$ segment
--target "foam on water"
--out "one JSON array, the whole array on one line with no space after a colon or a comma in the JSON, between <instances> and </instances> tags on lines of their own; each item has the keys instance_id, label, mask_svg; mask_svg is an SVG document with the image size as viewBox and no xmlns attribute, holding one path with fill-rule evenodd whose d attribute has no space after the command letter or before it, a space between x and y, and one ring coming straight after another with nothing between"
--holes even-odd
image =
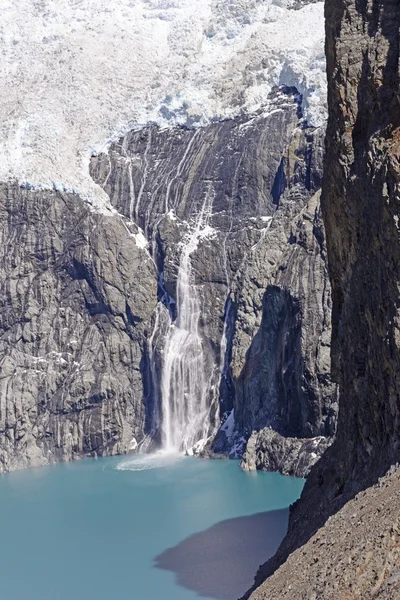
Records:
<instances>
[{"instance_id":1,"label":"foam on water","mask_svg":"<svg viewBox=\"0 0 400 600\"><path fill-rule=\"evenodd\" d=\"M144 471L162 468L169 467L177 463L181 460L183 460L183 456L175 452L160 451L152 454L139 455L126 459L117 464L115 468L122 471Z\"/></svg>"}]
</instances>

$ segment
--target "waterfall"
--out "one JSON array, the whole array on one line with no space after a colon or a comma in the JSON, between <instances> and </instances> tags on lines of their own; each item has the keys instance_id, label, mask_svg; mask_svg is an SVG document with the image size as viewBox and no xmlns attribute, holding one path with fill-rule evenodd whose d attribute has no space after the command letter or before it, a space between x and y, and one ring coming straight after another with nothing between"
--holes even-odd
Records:
<instances>
[{"instance_id":1,"label":"waterfall","mask_svg":"<svg viewBox=\"0 0 400 600\"><path fill-rule=\"evenodd\" d=\"M191 452L194 446L205 443L209 429L210 394L212 375L207 369L207 362L199 329L199 321L201 313L201 303L198 290L193 277L191 258L201 239L213 231L208 223L212 207L212 197L207 194L201 210L183 241L177 278L176 321L171 322L165 341L161 379L162 435L162 445L165 450Z\"/></svg>"}]
</instances>

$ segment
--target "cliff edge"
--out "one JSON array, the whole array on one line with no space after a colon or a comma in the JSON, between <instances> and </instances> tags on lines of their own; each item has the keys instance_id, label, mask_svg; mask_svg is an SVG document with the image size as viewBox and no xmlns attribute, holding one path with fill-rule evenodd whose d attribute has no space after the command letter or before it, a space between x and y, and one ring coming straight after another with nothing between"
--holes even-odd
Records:
<instances>
[{"instance_id":1,"label":"cliff edge","mask_svg":"<svg viewBox=\"0 0 400 600\"><path fill-rule=\"evenodd\" d=\"M399 231L400 195L400 129L399 50L400 6L398 0L331 0L325 4L329 118L327 133L322 205L327 238L328 258L333 298L332 377L340 385L340 404L337 438L311 472L300 501L292 509L288 534L275 557L259 570L256 585L272 574L296 548L300 548L279 571L251 596L252 600L264 598L304 598L300 577L289 577L285 569L301 556L308 556L318 529L326 523L321 535L328 535L331 521L325 521L336 512L339 521L348 509L347 502L369 488L364 497L372 506L379 493L378 479L397 489L388 470L399 461L400 405L399 309L400 255ZM313 592L311 582L307 598L397 598L394 588L386 595L379 596L392 572L389 567L366 578L369 583L361 589L354 578L341 576L335 589L324 588L324 577L336 578L330 554L322 547L316 558L323 576ZM370 513L362 528L368 542L360 550L360 559L380 552L378 545L373 542L374 520L382 525L381 536L385 535L385 526L379 515ZM346 574L351 568L351 554L360 536L354 525L339 548L336 562L343 556L348 559L342 566ZM393 520L398 513L394 499L390 509ZM306 568L311 577L313 568L308 561ZM280 593L275 585L278 578L281 582ZM282 593L291 584L289 596ZM339 527L336 536L343 533Z\"/></svg>"}]
</instances>

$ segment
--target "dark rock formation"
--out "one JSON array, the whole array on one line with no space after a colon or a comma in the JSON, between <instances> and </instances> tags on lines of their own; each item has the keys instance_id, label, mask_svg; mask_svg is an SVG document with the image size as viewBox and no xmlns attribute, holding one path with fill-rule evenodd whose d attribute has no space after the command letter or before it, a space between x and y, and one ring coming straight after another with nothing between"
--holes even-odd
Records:
<instances>
[{"instance_id":1,"label":"dark rock formation","mask_svg":"<svg viewBox=\"0 0 400 600\"><path fill-rule=\"evenodd\" d=\"M293 550L306 542L325 521L359 491L373 484L400 456L400 410L399 301L400 255L399 221L400 207L400 126L399 59L400 3L396 0L377 1L333 0L326 3L327 50L329 89L329 120L327 134L323 206L333 297L333 335L332 354L333 376L340 385L341 400L336 441L312 470L300 500L292 511L288 535L275 558L266 565L259 574L258 583L277 568ZM262 589L251 598L277 598L267 581ZM347 597L377 597L378 588L370 595L351 595ZM294 579L291 595L298 598L296 583ZM387 573L375 583L383 586ZM302 552L308 552L310 541ZM321 593L320 598L332 597Z\"/></svg>"},{"instance_id":2,"label":"dark rock formation","mask_svg":"<svg viewBox=\"0 0 400 600\"><path fill-rule=\"evenodd\" d=\"M238 329L233 348L233 359L241 357L240 352L247 351L243 363L239 363L237 370L241 369L235 382L235 418L245 433L265 427L271 427L282 435L292 437L333 436L335 431L336 391L330 380L329 364L330 346L330 288L328 282L323 230L319 205L319 193L313 194L303 209L304 188L299 183L283 198L262 249L246 273L241 289L248 304L242 312L242 321L247 325L251 318L262 318L259 327L253 338L245 343L250 327ZM256 300L262 290L260 309L256 306Z\"/></svg>"},{"instance_id":3,"label":"dark rock formation","mask_svg":"<svg viewBox=\"0 0 400 600\"><path fill-rule=\"evenodd\" d=\"M339 419L340 432L334 449L335 461L331 493L335 496L350 494L358 487L368 485L400 458L400 413L399 297L400 263L399 215L400 211L400 104L399 71L400 4L394 0L370 2L334 2L326 4L330 118L328 128L323 202L334 304L333 325L332 369L341 389L343 404Z\"/></svg>"},{"instance_id":4,"label":"dark rock formation","mask_svg":"<svg viewBox=\"0 0 400 600\"><path fill-rule=\"evenodd\" d=\"M297 132L289 145L281 163L278 177L283 184L278 207L265 234L257 245L252 258L239 272L232 287L235 292L235 320L232 339L232 360L227 373L231 377L229 389L233 390L234 413L236 428L229 437L237 442L232 448L240 455L242 443L254 431L267 427L286 437L312 438L318 436L332 437L335 431L337 408L337 391L330 379L330 287L327 274L326 253L318 190L322 174L321 132L310 132L304 137ZM226 445L226 435L223 427L212 446L219 453ZM278 460L284 472L292 469L293 464L284 465ZM263 468L271 466L268 461Z\"/></svg>"},{"instance_id":5,"label":"dark rock formation","mask_svg":"<svg viewBox=\"0 0 400 600\"><path fill-rule=\"evenodd\" d=\"M79 198L68 194L28 191L13 185L1 185L0 190L1 227L0 232L0 279L2 293L0 303L0 471L39 465L91 455L104 455L126 452L142 440L146 430L146 412L152 407L145 399L146 357L144 347L150 319L157 301L155 268L148 254L137 246L134 236L136 228L123 221L119 216L93 214Z\"/></svg>"},{"instance_id":6,"label":"dark rock formation","mask_svg":"<svg viewBox=\"0 0 400 600\"><path fill-rule=\"evenodd\" d=\"M325 437L309 438L307 439L284 437L271 429L266 428L258 432L251 435L247 443L246 450L242 458L241 466L245 471L262 470L276 472L299 477L307 477L311 468L320 458L326 450L329 444L329 440Z\"/></svg>"},{"instance_id":7,"label":"dark rock formation","mask_svg":"<svg viewBox=\"0 0 400 600\"><path fill-rule=\"evenodd\" d=\"M0 275L4 291L1 302L0 471L97 454L124 453L137 445L160 442L160 375L168 309L174 318L177 275L183 244L201 214L202 232L190 256L194 286L201 301L201 330L206 369L210 376L211 438L222 419L223 425L209 452L241 455L251 432L271 427L283 437L331 437L335 430L337 396L329 375L330 331L330 290L318 193L322 176L322 131L308 128L301 116L301 99L295 90L282 88L273 92L268 112L215 123L200 129L150 127L131 131L111 147L109 153L92 158L91 174L109 196L115 211L107 215L93 213L77 196L2 186L0 196L3 217L1 225ZM305 451L298 472L291 457L286 465L279 450L275 464L284 471L302 475L315 458Z\"/></svg>"}]
</instances>

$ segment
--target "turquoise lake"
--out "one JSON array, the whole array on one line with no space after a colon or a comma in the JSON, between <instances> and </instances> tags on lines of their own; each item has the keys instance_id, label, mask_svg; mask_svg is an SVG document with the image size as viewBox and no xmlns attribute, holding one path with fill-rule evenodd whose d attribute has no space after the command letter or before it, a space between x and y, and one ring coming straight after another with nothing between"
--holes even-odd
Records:
<instances>
[{"instance_id":1,"label":"turquoise lake","mask_svg":"<svg viewBox=\"0 0 400 600\"><path fill-rule=\"evenodd\" d=\"M305 481L269 473L244 473L236 461L215 461L154 455L148 457L91 459L0 476L0 596L5 600L236 600L251 584L258 565L272 555L286 531L289 505L299 497Z\"/></svg>"}]
</instances>

